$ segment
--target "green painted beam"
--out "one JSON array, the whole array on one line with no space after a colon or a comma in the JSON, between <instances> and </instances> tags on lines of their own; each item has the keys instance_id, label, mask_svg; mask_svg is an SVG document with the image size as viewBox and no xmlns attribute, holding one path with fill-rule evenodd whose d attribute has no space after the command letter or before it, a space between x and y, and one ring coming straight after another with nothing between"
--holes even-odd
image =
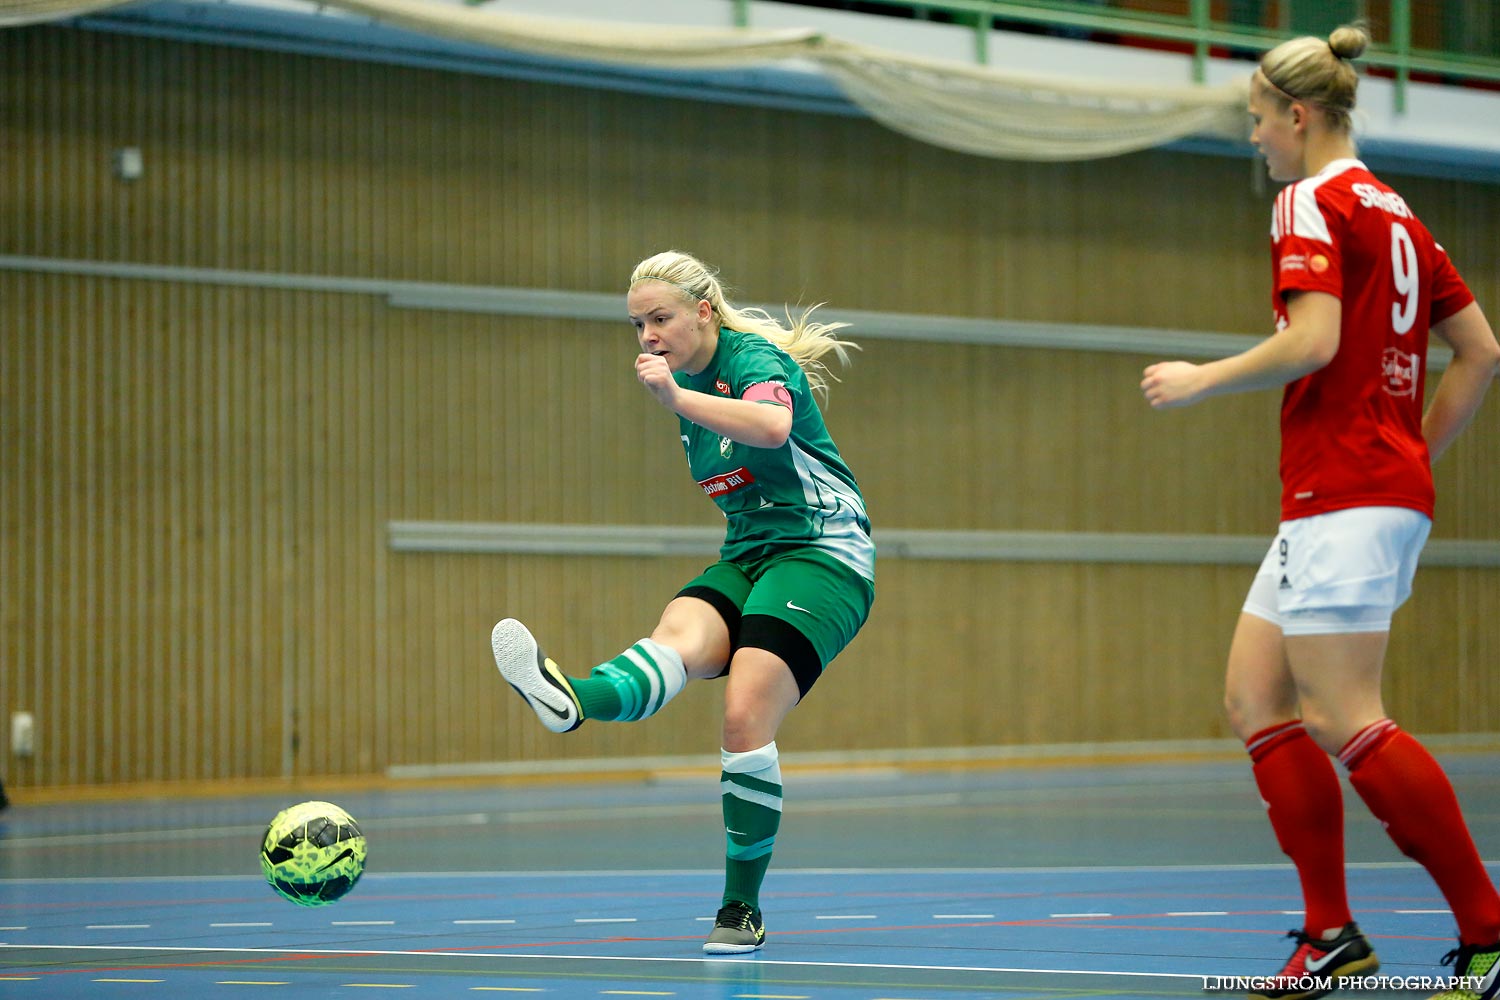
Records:
<instances>
[{"instance_id":1,"label":"green painted beam","mask_svg":"<svg viewBox=\"0 0 1500 1000\"><path fill-rule=\"evenodd\" d=\"M1244 53L1259 53L1290 37L1287 32L1213 22L1209 0L1188 0L1189 12L1185 15L1113 10L1090 3L1013 0L866 0L894 8L953 14L960 24L974 24L977 34L986 36L997 20L1127 35L1156 40L1180 42L1192 46L1194 80L1202 80L1210 48L1221 48ZM1396 78L1398 112L1404 109L1406 87L1413 72L1500 83L1500 59L1411 48L1411 0L1391 0L1391 37L1388 43L1373 45L1361 61L1368 66L1392 70ZM976 62L989 61L988 41L976 38ZM752 0L736 0L737 10Z\"/></svg>"}]
</instances>

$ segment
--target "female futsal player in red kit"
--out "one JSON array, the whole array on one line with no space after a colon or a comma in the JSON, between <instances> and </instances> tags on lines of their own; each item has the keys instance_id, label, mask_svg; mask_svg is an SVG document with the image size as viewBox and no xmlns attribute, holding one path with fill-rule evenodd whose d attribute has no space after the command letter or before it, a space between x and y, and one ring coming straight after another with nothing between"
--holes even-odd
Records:
<instances>
[{"instance_id":1,"label":"female futsal player in red kit","mask_svg":"<svg viewBox=\"0 0 1500 1000\"><path fill-rule=\"evenodd\" d=\"M1349 128L1358 77L1350 63L1370 41L1362 27L1343 27L1324 40L1307 36L1284 43L1264 55L1251 83L1252 138L1274 179L1291 182L1276 199L1271 228L1276 333L1244 353L1200 366L1175 360L1146 367L1141 388L1153 408L1184 406L1221 393L1285 386L1281 417L1282 524L1247 596L1232 643L1225 683L1229 721L1251 754L1254 776L1278 842L1297 867L1305 903L1305 927L1293 931L1295 951L1270 986L1251 996L1297 1000L1330 992L1308 984L1371 973L1379 961L1351 915L1345 888L1342 791L1331 755L1347 769L1351 784L1400 849L1427 869L1446 898L1457 922L1459 947L1443 958L1464 981L1442 996L1456 1000L1490 1000L1500 993L1500 899L1471 838L1448 777L1426 749L1384 714L1381 679L1392 614L1407 598L1435 504L1431 467L1475 414L1500 363L1500 345L1457 270L1404 200L1359 162ZM1429 332L1453 348L1453 357L1423 413Z\"/></svg>"}]
</instances>

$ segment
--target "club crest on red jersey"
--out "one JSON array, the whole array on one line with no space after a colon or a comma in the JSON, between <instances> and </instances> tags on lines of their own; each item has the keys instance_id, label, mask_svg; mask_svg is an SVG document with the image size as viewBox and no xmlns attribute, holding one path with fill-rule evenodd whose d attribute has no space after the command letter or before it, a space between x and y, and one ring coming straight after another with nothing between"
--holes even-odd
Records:
<instances>
[{"instance_id":1,"label":"club crest on red jersey","mask_svg":"<svg viewBox=\"0 0 1500 1000\"><path fill-rule=\"evenodd\" d=\"M1382 371L1385 391L1393 396L1415 398L1417 389L1419 368L1421 360L1416 354L1403 352L1394 347L1387 347L1384 351L1382 361Z\"/></svg>"}]
</instances>

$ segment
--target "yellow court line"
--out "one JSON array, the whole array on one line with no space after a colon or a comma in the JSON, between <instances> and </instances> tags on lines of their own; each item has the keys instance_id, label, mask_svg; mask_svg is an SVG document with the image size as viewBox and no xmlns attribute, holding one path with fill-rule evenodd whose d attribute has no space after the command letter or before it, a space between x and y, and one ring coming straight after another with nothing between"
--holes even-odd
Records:
<instances>
[{"instance_id":1,"label":"yellow court line","mask_svg":"<svg viewBox=\"0 0 1500 1000\"><path fill-rule=\"evenodd\" d=\"M41 978L37 976L12 976L0 975L0 981L34 981Z\"/></svg>"},{"instance_id":2,"label":"yellow court line","mask_svg":"<svg viewBox=\"0 0 1500 1000\"><path fill-rule=\"evenodd\" d=\"M161 979L137 979L115 978L99 978L92 981L102 983L126 983L149 984L159 984L165 981Z\"/></svg>"}]
</instances>

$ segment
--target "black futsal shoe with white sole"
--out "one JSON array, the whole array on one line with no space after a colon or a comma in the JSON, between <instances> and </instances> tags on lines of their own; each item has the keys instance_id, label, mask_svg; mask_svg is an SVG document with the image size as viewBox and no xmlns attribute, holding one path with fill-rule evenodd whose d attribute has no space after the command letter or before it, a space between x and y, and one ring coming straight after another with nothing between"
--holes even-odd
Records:
<instances>
[{"instance_id":1,"label":"black futsal shoe with white sole","mask_svg":"<svg viewBox=\"0 0 1500 1000\"><path fill-rule=\"evenodd\" d=\"M1259 987L1248 994L1249 1000L1312 1000L1344 987L1344 982L1352 978L1366 976L1379 969L1379 961L1370 943L1353 921L1344 926L1338 936L1330 940L1313 937L1302 929L1294 929L1286 935L1296 941L1297 947L1277 976L1263 978Z\"/></svg>"},{"instance_id":2,"label":"black futsal shoe with white sole","mask_svg":"<svg viewBox=\"0 0 1500 1000\"><path fill-rule=\"evenodd\" d=\"M764 923L759 909L738 901L732 901L720 908L715 919L715 925L703 947L703 951L708 954L741 954L756 951L763 946L765 939Z\"/></svg>"},{"instance_id":3,"label":"black futsal shoe with white sole","mask_svg":"<svg viewBox=\"0 0 1500 1000\"><path fill-rule=\"evenodd\" d=\"M503 677L526 701L546 727L553 732L562 733L577 729L584 720L580 704L568 681L555 662L543 655L533 637L523 624L513 619L504 619L496 624L492 632L492 651L498 668Z\"/></svg>"}]
</instances>

